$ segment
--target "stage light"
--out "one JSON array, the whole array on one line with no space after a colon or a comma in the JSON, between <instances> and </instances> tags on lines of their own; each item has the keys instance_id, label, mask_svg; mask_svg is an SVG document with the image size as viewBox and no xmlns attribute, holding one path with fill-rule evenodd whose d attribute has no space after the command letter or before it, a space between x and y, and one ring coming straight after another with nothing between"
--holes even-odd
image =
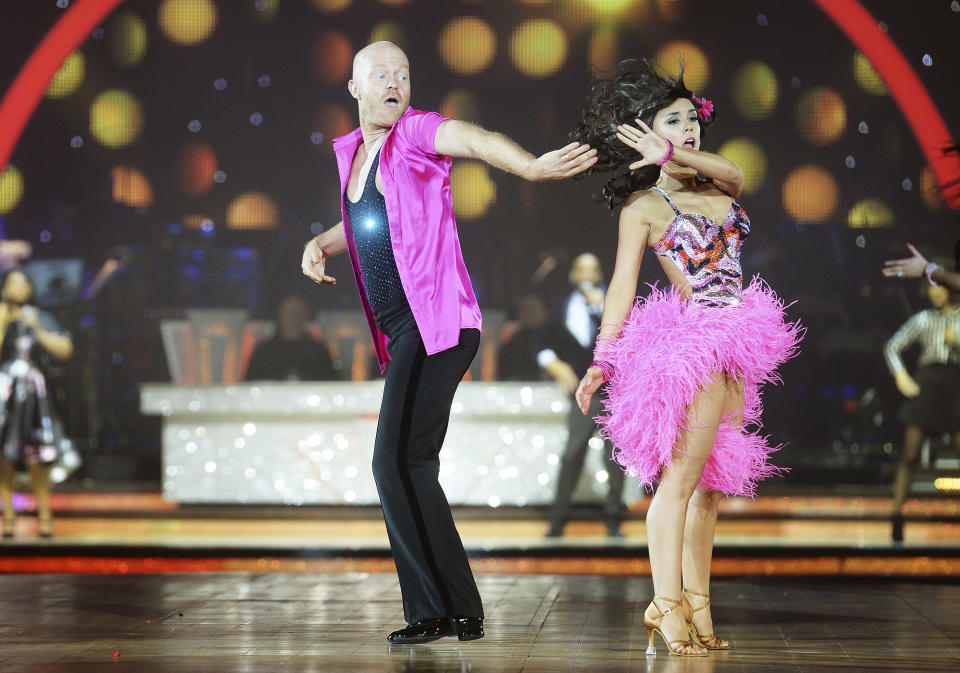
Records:
<instances>
[{"instance_id":1,"label":"stage light","mask_svg":"<svg viewBox=\"0 0 960 673\"><path fill-rule=\"evenodd\" d=\"M601 72L608 72L613 70L619 62L618 53L618 32L615 26L603 25L596 28L590 38L588 46L588 63Z\"/></svg>"},{"instance_id":2,"label":"stage light","mask_svg":"<svg viewBox=\"0 0 960 673\"><path fill-rule=\"evenodd\" d=\"M932 211L938 211L943 209L945 204L934 174L932 170L929 166L925 166L922 170L920 176L920 191L921 197L926 206Z\"/></svg>"},{"instance_id":3,"label":"stage light","mask_svg":"<svg viewBox=\"0 0 960 673\"><path fill-rule=\"evenodd\" d=\"M354 54L353 47L350 41L343 33L335 31L323 31L313 43L312 52L312 59L314 70L321 80L327 83L345 85L350 78Z\"/></svg>"},{"instance_id":4,"label":"stage light","mask_svg":"<svg viewBox=\"0 0 960 673\"><path fill-rule=\"evenodd\" d=\"M740 115L751 121L756 121L768 118L775 108L778 101L778 85L775 73L766 63L759 61L748 61L738 68L733 79L733 90L734 104Z\"/></svg>"},{"instance_id":5,"label":"stage light","mask_svg":"<svg viewBox=\"0 0 960 673\"><path fill-rule=\"evenodd\" d=\"M153 203L153 196L152 189L149 179L140 170L128 166L118 165L111 170L112 188L112 197L114 202L126 205L143 211Z\"/></svg>"},{"instance_id":6,"label":"stage light","mask_svg":"<svg viewBox=\"0 0 960 673\"><path fill-rule=\"evenodd\" d=\"M147 30L145 22L135 13L131 11L122 11L112 19L108 32L107 49L110 57L115 64L121 67L134 67L141 62L145 54L147 46Z\"/></svg>"},{"instance_id":7,"label":"stage light","mask_svg":"<svg viewBox=\"0 0 960 673\"><path fill-rule=\"evenodd\" d=\"M280 0L247 0L250 14L253 19L261 23L266 23L272 20L275 16L279 8Z\"/></svg>"},{"instance_id":8,"label":"stage light","mask_svg":"<svg viewBox=\"0 0 960 673\"><path fill-rule=\"evenodd\" d=\"M759 144L752 140L745 138L736 138L726 141L719 149L717 153L738 165L744 175L744 185L743 190L748 194L754 193L764 182L767 172L767 162L765 154Z\"/></svg>"},{"instance_id":9,"label":"stage light","mask_svg":"<svg viewBox=\"0 0 960 673\"><path fill-rule=\"evenodd\" d=\"M815 223L824 221L831 216L836 209L839 197L837 183L829 172L815 165L804 165L793 170L783 183L782 194L783 205L788 214L799 223Z\"/></svg>"},{"instance_id":10,"label":"stage light","mask_svg":"<svg viewBox=\"0 0 960 673\"><path fill-rule=\"evenodd\" d=\"M354 118L342 105L334 103L325 103L320 106L314 118L314 134L319 133L322 137L319 143L314 142L332 153L332 140L337 137L345 135L355 128Z\"/></svg>"},{"instance_id":11,"label":"stage light","mask_svg":"<svg viewBox=\"0 0 960 673\"><path fill-rule=\"evenodd\" d=\"M90 114L90 132L101 144L113 149L129 145L138 137L143 125L142 109L138 99L128 92L120 89L113 89L100 94L91 105Z\"/></svg>"},{"instance_id":12,"label":"stage light","mask_svg":"<svg viewBox=\"0 0 960 673\"><path fill-rule=\"evenodd\" d=\"M820 146L829 144L837 140L844 133L846 126L846 107L840 95L831 89L816 86L803 94L798 105L797 120L799 130L812 144Z\"/></svg>"},{"instance_id":13,"label":"stage light","mask_svg":"<svg viewBox=\"0 0 960 673\"><path fill-rule=\"evenodd\" d=\"M81 84L85 75L85 59L82 53L78 50L68 55L54 75L47 87L45 94L48 98L63 98L73 93Z\"/></svg>"},{"instance_id":14,"label":"stage light","mask_svg":"<svg viewBox=\"0 0 960 673\"><path fill-rule=\"evenodd\" d=\"M686 9L686 4L684 0L656 0L656 6L662 18L667 21L671 22L679 20L683 15Z\"/></svg>"},{"instance_id":15,"label":"stage light","mask_svg":"<svg viewBox=\"0 0 960 673\"><path fill-rule=\"evenodd\" d=\"M852 228L889 228L895 224L895 217L893 211L884 203L877 199L868 198L860 201L851 208L848 214L848 226Z\"/></svg>"},{"instance_id":16,"label":"stage light","mask_svg":"<svg viewBox=\"0 0 960 673\"><path fill-rule=\"evenodd\" d=\"M24 181L22 173L13 165L8 163L6 167L0 172L0 214L5 214L11 212L19 203L23 195L24 189Z\"/></svg>"},{"instance_id":17,"label":"stage light","mask_svg":"<svg viewBox=\"0 0 960 673\"><path fill-rule=\"evenodd\" d=\"M209 145L192 143L181 150L178 162L178 182L183 191L194 196L198 196L208 191L215 182L215 174L218 169L218 162L214 151Z\"/></svg>"},{"instance_id":18,"label":"stage light","mask_svg":"<svg viewBox=\"0 0 960 673\"><path fill-rule=\"evenodd\" d=\"M470 75L483 71L490 65L496 55L496 35L488 23L476 17L467 16L456 18L444 27L438 39L438 49L442 59L449 69L459 74Z\"/></svg>"},{"instance_id":19,"label":"stage light","mask_svg":"<svg viewBox=\"0 0 960 673\"><path fill-rule=\"evenodd\" d=\"M934 484L935 488L939 491L956 491L960 490L960 478L952 477L940 477L935 479Z\"/></svg>"},{"instance_id":20,"label":"stage light","mask_svg":"<svg viewBox=\"0 0 960 673\"><path fill-rule=\"evenodd\" d=\"M369 43L384 41L392 42L402 49L406 49L407 45L407 39L406 34L403 28L399 23L392 21L382 21L374 26L369 37Z\"/></svg>"},{"instance_id":21,"label":"stage light","mask_svg":"<svg viewBox=\"0 0 960 673\"><path fill-rule=\"evenodd\" d=\"M268 195L258 192L248 192L237 197L230 204L227 211L227 226L232 229L271 229L276 227L278 223L277 207ZM243 429L244 434L251 435L257 430L253 424L246 424Z\"/></svg>"},{"instance_id":22,"label":"stage light","mask_svg":"<svg viewBox=\"0 0 960 673\"><path fill-rule=\"evenodd\" d=\"M496 185L490 176L486 164L474 161L463 161L454 163L450 178L451 191L453 196L454 213L460 218L469 219L481 217L496 200Z\"/></svg>"},{"instance_id":23,"label":"stage light","mask_svg":"<svg viewBox=\"0 0 960 673\"><path fill-rule=\"evenodd\" d=\"M196 45L206 40L215 29L218 21L217 8L213 0L163 0L159 9L159 24L162 31L171 41L181 45Z\"/></svg>"},{"instance_id":24,"label":"stage light","mask_svg":"<svg viewBox=\"0 0 960 673\"><path fill-rule=\"evenodd\" d=\"M352 0L311 0L314 7L319 10L326 13L336 13L345 9L352 4Z\"/></svg>"},{"instance_id":25,"label":"stage light","mask_svg":"<svg viewBox=\"0 0 960 673\"><path fill-rule=\"evenodd\" d=\"M687 87L697 95L702 96L706 95L703 89L709 80L710 72L709 62L704 52L692 42L682 41L671 41L656 52L655 59L656 63L670 75L675 75L679 72L682 61L684 81Z\"/></svg>"},{"instance_id":26,"label":"stage light","mask_svg":"<svg viewBox=\"0 0 960 673\"><path fill-rule=\"evenodd\" d=\"M449 92L443 97L439 110L440 114L449 118L477 123L481 122L480 104L477 96L467 89L456 89Z\"/></svg>"},{"instance_id":27,"label":"stage light","mask_svg":"<svg viewBox=\"0 0 960 673\"><path fill-rule=\"evenodd\" d=\"M510 41L510 56L518 70L531 77L547 77L557 72L564 65L568 47L566 35L556 23L545 19L536 19L523 22L514 32Z\"/></svg>"},{"instance_id":28,"label":"stage light","mask_svg":"<svg viewBox=\"0 0 960 673\"><path fill-rule=\"evenodd\" d=\"M853 60L853 72L854 78L858 85L865 91L874 95L888 95L888 91L885 84L869 60L863 53L858 50L854 53Z\"/></svg>"}]
</instances>

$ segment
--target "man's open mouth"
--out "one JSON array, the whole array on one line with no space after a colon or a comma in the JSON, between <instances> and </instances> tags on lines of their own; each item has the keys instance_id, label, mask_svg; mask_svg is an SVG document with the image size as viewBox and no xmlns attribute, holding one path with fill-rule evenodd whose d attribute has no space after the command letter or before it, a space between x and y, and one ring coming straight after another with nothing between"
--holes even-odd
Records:
<instances>
[{"instance_id":1,"label":"man's open mouth","mask_svg":"<svg viewBox=\"0 0 960 673\"><path fill-rule=\"evenodd\" d=\"M390 97L385 100L385 104L389 107L397 107L399 104L399 99L395 97Z\"/></svg>"}]
</instances>

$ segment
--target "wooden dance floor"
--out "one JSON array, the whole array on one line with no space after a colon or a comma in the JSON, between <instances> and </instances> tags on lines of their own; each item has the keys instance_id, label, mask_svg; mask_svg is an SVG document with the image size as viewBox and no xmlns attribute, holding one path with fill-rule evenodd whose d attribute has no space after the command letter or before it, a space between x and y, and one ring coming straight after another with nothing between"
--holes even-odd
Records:
<instances>
[{"instance_id":1,"label":"wooden dance floor","mask_svg":"<svg viewBox=\"0 0 960 673\"><path fill-rule=\"evenodd\" d=\"M487 613L485 639L464 643L448 638L426 645L388 647L385 634L403 624L396 576L388 574L190 574L158 575L0 575L0 673L213 672L411 672L531 673L552 671L709 673L919 671L960 671L960 588L954 583L897 583L879 580L750 578L716 580L713 589L717 630L732 642L733 649L703 658L682 658L669 655L658 639L658 654L648 657L641 614L651 595L650 578L537 575L479 575Z\"/></svg>"}]
</instances>

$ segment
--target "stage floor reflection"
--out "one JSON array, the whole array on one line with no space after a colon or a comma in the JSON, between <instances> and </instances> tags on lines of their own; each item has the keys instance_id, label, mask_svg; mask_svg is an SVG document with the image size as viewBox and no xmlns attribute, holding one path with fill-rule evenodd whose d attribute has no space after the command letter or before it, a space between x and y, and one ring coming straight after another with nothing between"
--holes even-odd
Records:
<instances>
[{"instance_id":1,"label":"stage floor reflection","mask_svg":"<svg viewBox=\"0 0 960 673\"><path fill-rule=\"evenodd\" d=\"M677 673L802 673L836 671L955 671L960 664L960 588L954 584L756 578L716 580L712 586L715 625L733 648L701 658L670 657L659 640L656 656L647 655L642 613L653 592L649 578L625 577L480 575L478 582L485 601L487 637L466 644L448 638L427 645L388 647L385 634L403 624L399 590L393 575L357 573L314 575L228 573L218 574L115 576L0 576L0 608L5 618L0 634L0 671L7 673L101 673L105 671L217 673L225 671L319 673L363 671L398 672L544 673L553 671Z\"/></svg>"}]
</instances>

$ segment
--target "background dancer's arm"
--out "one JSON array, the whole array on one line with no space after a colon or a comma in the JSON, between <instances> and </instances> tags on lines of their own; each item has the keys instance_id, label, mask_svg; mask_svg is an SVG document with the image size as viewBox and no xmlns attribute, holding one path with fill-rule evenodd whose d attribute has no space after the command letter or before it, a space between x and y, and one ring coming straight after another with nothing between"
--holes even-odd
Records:
<instances>
[{"instance_id":1,"label":"background dancer's arm","mask_svg":"<svg viewBox=\"0 0 960 673\"><path fill-rule=\"evenodd\" d=\"M719 155L699 150L693 150L674 145L671 161L693 169L712 180L717 187L734 198L739 196L743 188L744 180L742 172L735 163ZM667 154L669 148L668 141L651 130L643 121L638 119L639 129L626 124L620 126L617 136L620 140L643 155L640 160L630 164L629 169L634 170L642 167L659 163Z\"/></svg>"},{"instance_id":2,"label":"background dancer's arm","mask_svg":"<svg viewBox=\"0 0 960 673\"><path fill-rule=\"evenodd\" d=\"M340 223L315 237L306 244L302 258L302 273L319 284L336 284L336 278L325 274L325 258L347 251L347 246L342 220Z\"/></svg>"},{"instance_id":3,"label":"background dancer's arm","mask_svg":"<svg viewBox=\"0 0 960 673\"><path fill-rule=\"evenodd\" d=\"M638 277L643 255L648 239L650 226L639 193L635 193L628 200L621 211L619 226L619 236L615 268L605 296L599 339L601 343L605 339L615 340L619 335L621 326L627 318L635 300ZM581 381L575 396L580 409L584 414L588 413L592 396L604 382L603 372L597 367L590 367Z\"/></svg>"},{"instance_id":4,"label":"background dancer's arm","mask_svg":"<svg viewBox=\"0 0 960 673\"><path fill-rule=\"evenodd\" d=\"M919 339L923 328L922 323L925 319L924 313L920 313L913 316L893 335L884 347L884 355L889 369L894 377L897 388L905 397L910 398L916 397L920 391L919 386L907 370L901 356L901 352Z\"/></svg>"},{"instance_id":5,"label":"background dancer's arm","mask_svg":"<svg viewBox=\"0 0 960 673\"><path fill-rule=\"evenodd\" d=\"M913 245L908 243L907 246L913 256L907 258L884 261L885 267L882 272L884 276L893 277L919 278L925 274L928 261ZM952 272L938 266L931 272L930 277L933 282L940 284L955 292L960 292L960 273Z\"/></svg>"},{"instance_id":6,"label":"background dancer's arm","mask_svg":"<svg viewBox=\"0 0 960 673\"><path fill-rule=\"evenodd\" d=\"M455 120L449 120L439 124L434 141L434 149L439 154L457 158L476 159L530 181L541 181L565 179L581 173L596 163L596 150L575 142L561 148L536 157L507 136L486 130L474 124Z\"/></svg>"}]
</instances>

